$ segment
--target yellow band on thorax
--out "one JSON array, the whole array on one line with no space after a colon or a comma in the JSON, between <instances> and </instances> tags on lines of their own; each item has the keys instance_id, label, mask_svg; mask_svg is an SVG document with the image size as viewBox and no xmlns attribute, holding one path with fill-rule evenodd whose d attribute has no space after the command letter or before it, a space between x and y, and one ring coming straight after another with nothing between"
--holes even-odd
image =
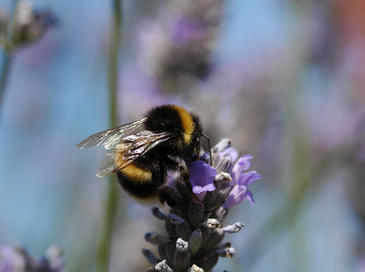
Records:
<instances>
[{"instance_id":1,"label":"yellow band on thorax","mask_svg":"<svg viewBox=\"0 0 365 272\"><path fill-rule=\"evenodd\" d=\"M175 105L173 105L174 109L179 113L182 124L182 125L184 132L184 142L186 143L190 143L191 141L191 137L194 130L194 122L191 114L183 108L179 106Z\"/></svg>"}]
</instances>

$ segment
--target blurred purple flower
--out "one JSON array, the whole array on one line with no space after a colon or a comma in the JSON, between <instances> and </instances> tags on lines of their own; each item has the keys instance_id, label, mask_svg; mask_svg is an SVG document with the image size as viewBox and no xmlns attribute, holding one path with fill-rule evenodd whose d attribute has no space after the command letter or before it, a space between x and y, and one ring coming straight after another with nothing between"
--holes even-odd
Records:
<instances>
[{"instance_id":1,"label":"blurred purple flower","mask_svg":"<svg viewBox=\"0 0 365 272\"><path fill-rule=\"evenodd\" d=\"M39 9L35 8L31 2L23 0L17 3L16 8L14 19L14 30L11 42L7 41L11 47L11 49L18 48L36 41L43 37L46 32L52 27L58 24L58 19L56 15L50 10L46 9ZM0 39L4 42L7 40L6 35L7 37L6 26L10 20L10 16L4 12L0 12Z\"/></svg>"},{"instance_id":2,"label":"blurred purple flower","mask_svg":"<svg viewBox=\"0 0 365 272\"><path fill-rule=\"evenodd\" d=\"M18 251L11 247L5 246L1 246L0 249L0 271L3 272L10 272L25 271L26 260L25 259Z\"/></svg>"},{"instance_id":3,"label":"blurred purple flower","mask_svg":"<svg viewBox=\"0 0 365 272\"><path fill-rule=\"evenodd\" d=\"M188 44L188 43L203 37L205 29L203 25L198 23L199 22L198 18L180 17L182 18L177 18L177 20L176 21L171 23L170 27L171 37L173 42L178 45L183 45Z\"/></svg>"},{"instance_id":4,"label":"blurred purple flower","mask_svg":"<svg viewBox=\"0 0 365 272\"><path fill-rule=\"evenodd\" d=\"M359 261L357 262L359 262L358 267L359 268L355 270L358 272L365 272L365 256L361 257L360 257Z\"/></svg>"},{"instance_id":5,"label":"blurred purple flower","mask_svg":"<svg viewBox=\"0 0 365 272\"><path fill-rule=\"evenodd\" d=\"M138 28L136 44L137 49L137 63L145 73L155 78L159 88L162 92L167 93L189 90L193 86L207 79L215 66L212 58L212 54L217 37L223 8L223 4L221 0L206 1L174 1L168 5L164 5L160 12L159 17L142 21Z\"/></svg>"},{"instance_id":6,"label":"blurred purple flower","mask_svg":"<svg viewBox=\"0 0 365 272\"><path fill-rule=\"evenodd\" d=\"M120 110L120 114L127 117L131 119L136 119L143 114L143 109L150 108L158 105L165 104L168 102L166 98L160 91L156 79L147 73L137 65L130 63L124 65L123 69L121 71L121 77L122 79L120 89L122 90L119 94L119 104L121 105ZM129 103L125 103L126 100ZM137 107L134 105L140 105Z\"/></svg>"},{"instance_id":7,"label":"blurred purple flower","mask_svg":"<svg viewBox=\"0 0 365 272\"><path fill-rule=\"evenodd\" d=\"M46 256L38 260L31 258L28 254L25 249L6 246L0 246L0 272L66 272L64 262L62 255L62 250L58 246L54 245L47 249Z\"/></svg>"}]
</instances>

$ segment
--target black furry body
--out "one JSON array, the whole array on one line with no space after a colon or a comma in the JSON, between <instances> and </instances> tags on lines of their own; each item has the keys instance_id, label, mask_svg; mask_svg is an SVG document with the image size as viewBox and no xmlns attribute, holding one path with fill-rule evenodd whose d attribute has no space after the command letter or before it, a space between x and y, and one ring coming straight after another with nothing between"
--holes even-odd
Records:
<instances>
[{"instance_id":1,"label":"black furry body","mask_svg":"<svg viewBox=\"0 0 365 272\"><path fill-rule=\"evenodd\" d=\"M138 198L148 198L153 197L157 194L157 190L164 182L164 177L166 174L166 168L162 160L154 160L149 156L136 159L133 163L137 168L143 170L151 172L151 179L147 182L142 182L138 179L132 178L120 171L117 172L117 176L119 184L129 193L134 196Z\"/></svg>"},{"instance_id":2,"label":"black furry body","mask_svg":"<svg viewBox=\"0 0 365 272\"><path fill-rule=\"evenodd\" d=\"M200 138L202 134L202 129L198 117L188 112L183 108L175 105L166 105L154 108L146 114L147 118L143 125L143 129L156 133L167 132L172 136L168 140L158 145L142 156L134 160L131 165L117 171L118 181L125 190L133 196L143 199L154 198L158 193L158 189L165 183L166 173L167 170L178 170L181 166L173 157L193 159L199 155L200 149Z\"/></svg>"}]
</instances>

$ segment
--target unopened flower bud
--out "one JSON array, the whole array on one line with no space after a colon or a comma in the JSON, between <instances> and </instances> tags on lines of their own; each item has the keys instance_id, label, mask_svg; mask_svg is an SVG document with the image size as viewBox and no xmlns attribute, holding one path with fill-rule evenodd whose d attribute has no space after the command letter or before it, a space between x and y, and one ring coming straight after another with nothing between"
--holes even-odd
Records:
<instances>
[{"instance_id":1,"label":"unopened flower bud","mask_svg":"<svg viewBox=\"0 0 365 272\"><path fill-rule=\"evenodd\" d=\"M232 258L235 254L235 249L232 247L228 247L224 249L220 249L216 250L216 253L221 257Z\"/></svg>"},{"instance_id":2,"label":"unopened flower bud","mask_svg":"<svg viewBox=\"0 0 365 272\"><path fill-rule=\"evenodd\" d=\"M202 204L195 201L191 201L189 206L188 219L190 223L193 227L197 227L199 225L203 218L204 214L204 208Z\"/></svg>"},{"instance_id":3,"label":"unopened flower bud","mask_svg":"<svg viewBox=\"0 0 365 272\"><path fill-rule=\"evenodd\" d=\"M174 214L169 214L166 219L165 224L166 231L167 231L169 236L172 237L177 238L176 231L176 226L180 224L183 224L185 220L182 218Z\"/></svg>"},{"instance_id":4,"label":"unopened flower bud","mask_svg":"<svg viewBox=\"0 0 365 272\"><path fill-rule=\"evenodd\" d=\"M197 262L197 265L203 269L205 271L209 271L217 264L219 257L215 250L211 250L213 251L210 251L199 258L199 262Z\"/></svg>"},{"instance_id":5,"label":"unopened flower bud","mask_svg":"<svg viewBox=\"0 0 365 272\"><path fill-rule=\"evenodd\" d=\"M147 232L144 237L146 241L152 243L152 244L156 244L165 243L169 241L169 240L168 236L161 234L157 232Z\"/></svg>"},{"instance_id":6,"label":"unopened flower bud","mask_svg":"<svg viewBox=\"0 0 365 272\"><path fill-rule=\"evenodd\" d=\"M225 243L219 244L216 246L216 249L224 249L230 247L232 247L232 244L229 242Z\"/></svg>"},{"instance_id":7,"label":"unopened flower bud","mask_svg":"<svg viewBox=\"0 0 365 272\"><path fill-rule=\"evenodd\" d=\"M167 232L168 232L170 236L175 237L181 237L185 239L186 240L190 237L191 233L191 228L188 222L184 219L174 214L169 214L165 224Z\"/></svg>"},{"instance_id":8,"label":"unopened flower bud","mask_svg":"<svg viewBox=\"0 0 365 272\"><path fill-rule=\"evenodd\" d=\"M166 220L165 223L165 228L167 233L169 237L176 238L176 227L175 225L170 222L172 221Z\"/></svg>"},{"instance_id":9,"label":"unopened flower bud","mask_svg":"<svg viewBox=\"0 0 365 272\"><path fill-rule=\"evenodd\" d=\"M202 247L205 250L209 250L215 248L217 244L219 244L224 238L224 232L221 228L218 228L214 229L210 229L208 232L208 238L207 240Z\"/></svg>"},{"instance_id":10,"label":"unopened flower bud","mask_svg":"<svg viewBox=\"0 0 365 272\"><path fill-rule=\"evenodd\" d=\"M214 195L211 195L209 200L209 204L207 201L203 201L205 205L208 210L215 210L219 208L226 200L231 190L231 188L228 183L221 183L218 188L214 193Z\"/></svg>"},{"instance_id":11,"label":"unopened flower bud","mask_svg":"<svg viewBox=\"0 0 365 272\"><path fill-rule=\"evenodd\" d=\"M142 249L142 252L143 254L146 258L151 264L156 264L160 262L160 261L162 261L155 257L155 256L150 250L146 249Z\"/></svg>"},{"instance_id":12,"label":"unopened flower bud","mask_svg":"<svg viewBox=\"0 0 365 272\"><path fill-rule=\"evenodd\" d=\"M231 225L225 226L227 227L221 228L227 233L236 233L240 231L244 226L245 225L239 222L237 222Z\"/></svg>"},{"instance_id":13,"label":"unopened flower bud","mask_svg":"<svg viewBox=\"0 0 365 272\"><path fill-rule=\"evenodd\" d=\"M199 249L202 242L202 233L200 229L197 229L193 231L189 239L189 250L192 256L193 255L199 250Z\"/></svg>"},{"instance_id":14,"label":"unopened flower bud","mask_svg":"<svg viewBox=\"0 0 365 272\"><path fill-rule=\"evenodd\" d=\"M176 236L181 238L185 240L188 240L190 236L192 231L190 226L188 222L184 220L183 222L177 224L176 227Z\"/></svg>"},{"instance_id":15,"label":"unopened flower bud","mask_svg":"<svg viewBox=\"0 0 365 272\"><path fill-rule=\"evenodd\" d=\"M164 260L162 261L157 264L156 263L155 269L156 271L167 272L175 272L167 265L166 260Z\"/></svg>"},{"instance_id":16,"label":"unopened flower bud","mask_svg":"<svg viewBox=\"0 0 365 272\"><path fill-rule=\"evenodd\" d=\"M159 254L161 258L161 259L165 259L167 262L168 263L172 264L174 260L174 255L176 248L176 244L173 242L169 242L165 244L160 244L158 248Z\"/></svg>"},{"instance_id":17,"label":"unopened flower bud","mask_svg":"<svg viewBox=\"0 0 365 272\"><path fill-rule=\"evenodd\" d=\"M176 247L177 251L186 252L188 251L188 242L184 241L182 238L178 238L176 242Z\"/></svg>"},{"instance_id":18,"label":"unopened flower bud","mask_svg":"<svg viewBox=\"0 0 365 272\"><path fill-rule=\"evenodd\" d=\"M174 265L178 272L179 271L186 271L190 265L190 255L188 249L188 242L185 241L180 238L178 238L176 244L176 249L174 259Z\"/></svg>"},{"instance_id":19,"label":"unopened flower bud","mask_svg":"<svg viewBox=\"0 0 365 272\"><path fill-rule=\"evenodd\" d=\"M167 216L168 222L169 220L172 224L176 225L181 223L185 221L186 220L174 214L170 214Z\"/></svg>"},{"instance_id":20,"label":"unopened flower bud","mask_svg":"<svg viewBox=\"0 0 365 272\"><path fill-rule=\"evenodd\" d=\"M212 204L214 201L216 197L217 190L213 191L208 191L205 196L203 201L204 205L207 210L210 210L213 205Z\"/></svg>"},{"instance_id":21,"label":"unopened flower bud","mask_svg":"<svg viewBox=\"0 0 365 272\"><path fill-rule=\"evenodd\" d=\"M204 270L196 265L194 263L191 268L189 268L188 272L204 272Z\"/></svg>"},{"instance_id":22,"label":"unopened flower bud","mask_svg":"<svg viewBox=\"0 0 365 272\"><path fill-rule=\"evenodd\" d=\"M213 218L208 218L206 222L205 223L206 226L211 229L218 228L222 226L220 222L217 219Z\"/></svg>"},{"instance_id":23,"label":"unopened flower bud","mask_svg":"<svg viewBox=\"0 0 365 272\"><path fill-rule=\"evenodd\" d=\"M156 206L153 206L151 210L152 210L152 214L156 217L161 220L165 220L167 217L167 216L161 209Z\"/></svg>"}]
</instances>

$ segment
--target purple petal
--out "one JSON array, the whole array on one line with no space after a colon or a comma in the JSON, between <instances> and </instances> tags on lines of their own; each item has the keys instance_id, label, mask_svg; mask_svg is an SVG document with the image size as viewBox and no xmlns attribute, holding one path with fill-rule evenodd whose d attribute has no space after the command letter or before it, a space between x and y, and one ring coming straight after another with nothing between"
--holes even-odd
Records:
<instances>
[{"instance_id":1,"label":"purple petal","mask_svg":"<svg viewBox=\"0 0 365 272\"><path fill-rule=\"evenodd\" d=\"M246 155L241 156L238 160L234 165L232 171L233 178L234 180L238 180L238 178L241 174L249 169L251 165L250 161L253 157L253 156L249 154L244 154Z\"/></svg>"},{"instance_id":2,"label":"purple petal","mask_svg":"<svg viewBox=\"0 0 365 272\"><path fill-rule=\"evenodd\" d=\"M232 162L233 162L237 159L238 155L238 153L236 149L232 147L229 147L222 152L221 153L222 156L228 156L226 155L230 156Z\"/></svg>"},{"instance_id":3,"label":"purple petal","mask_svg":"<svg viewBox=\"0 0 365 272\"><path fill-rule=\"evenodd\" d=\"M230 172L232 168L233 162L237 159L238 155L238 154L237 150L230 146L230 142L228 139L225 141L221 140L212 150L213 154L212 155L213 159L212 166L218 170L216 171L221 171Z\"/></svg>"},{"instance_id":4,"label":"purple petal","mask_svg":"<svg viewBox=\"0 0 365 272\"><path fill-rule=\"evenodd\" d=\"M237 181L239 185L247 186L251 184L255 181L261 178L261 175L259 174L255 171L252 171L245 173L239 176Z\"/></svg>"},{"instance_id":5,"label":"purple petal","mask_svg":"<svg viewBox=\"0 0 365 272\"><path fill-rule=\"evenodd\" d=\"M246 192L246 197L250 202L251 204L255 203L252 192L248 190Z\"/></svg>"},{"instance_id":6,"label":"purple petal","mask_svg":"<svg viewBox=\"0 0 365 272\"><path fill-rule=\"evenodd\" d=\"M193 192L194 194L198 194L208 191L214 191L215 189L215 188L214 184L208 184L204 186L201 186L197 185L193 186Z\"/></svg>"},{"instance_id":7,"label":"purple petal","mask_svg":"<svg viewBox=\"0 0 365 272\"><path fill-rule=\"evenodd\" d=\"M217 176L217 171L208 164L202 161L198 160L193 162L188 165L190 176L190 181L192 185L194 194L199 194L208 191L213 191L215 190L214 181L216 174Z\"/></svg>"},{"instance_id":8,"label":"purple petal","mask_svg":"<svg viewBox=\"0 0 365 272\"><path fill-rule=\"evenodd\" d=\"M224 203L223 206L224 208L228 209L235 205L236 205L242 202L246 196L246 187L244 186L237 185L235 186L234 186L228 197Z\"/></svg>"}]
</instances>

